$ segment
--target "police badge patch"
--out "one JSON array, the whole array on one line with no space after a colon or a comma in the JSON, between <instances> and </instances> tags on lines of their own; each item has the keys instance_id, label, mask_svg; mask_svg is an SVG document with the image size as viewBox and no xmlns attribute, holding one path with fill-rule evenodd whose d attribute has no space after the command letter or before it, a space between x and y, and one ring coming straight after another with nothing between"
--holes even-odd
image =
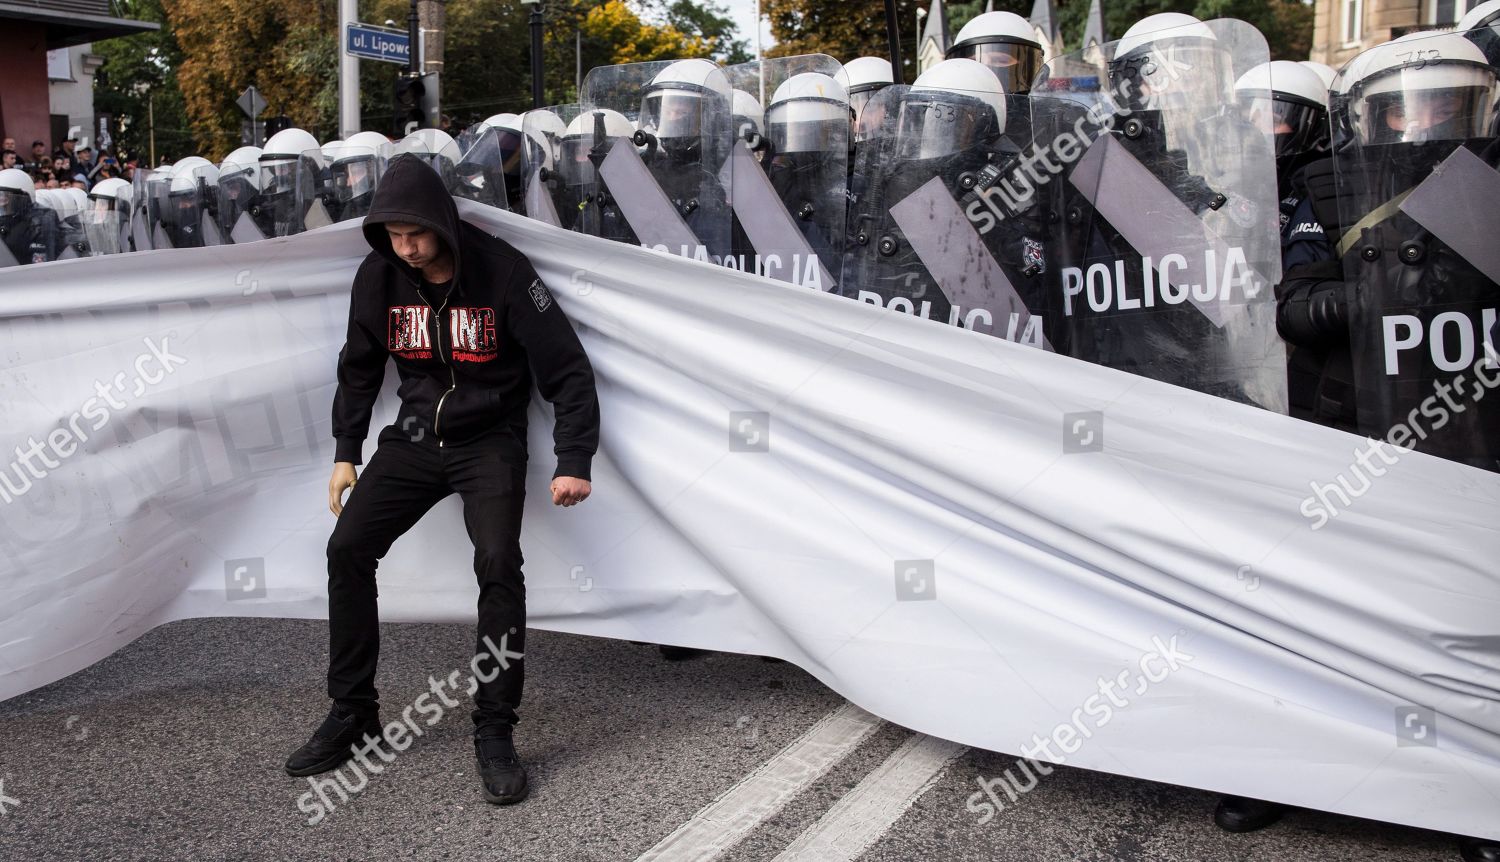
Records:
<instances>
[{"instance_id":1,"label":"police badge patch","mask_svg":"<svg viewBox=\"0 0 1500 862\"><path fill-rule=\"evenodd\" d=\"M535 279L530 286L529 290L531 297L539 312L545 312L553 301L551 294L545 286L539 279Z\"/></svg>"}]
</instances>

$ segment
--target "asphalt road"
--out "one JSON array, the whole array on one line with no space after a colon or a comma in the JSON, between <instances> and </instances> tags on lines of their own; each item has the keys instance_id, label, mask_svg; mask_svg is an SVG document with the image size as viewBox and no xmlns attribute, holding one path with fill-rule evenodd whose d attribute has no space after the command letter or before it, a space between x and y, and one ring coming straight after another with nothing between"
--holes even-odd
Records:
<instances>
[{"instance_id":1,"label":"asphalt road","mask_svg":"<svg viewBox=\"0 0 1500 862\"><path fill-rule=\"evenodd\" d=\"M58 683L0 704L0 860L567 860L706 859L747 860L991 860L995 862L1297 862L1458 860L1453 836L1315 812L1296 811L1274 827L1248 835L1223 834L1210 823L1216 797L1210 793L1062 767L985 823L966 804L979 778L1000 775L1015 759L926 737L868 716L792 665L724 653L686 662L664 662L651 646L534 631L527 643L527 692L515 738L534 785L528 801L501 809L484 802L475 776L467 704L452 710L347 801L325 788L330 804L316 824L297 800L314 800L308 779L291 779L280 769L287 754L306 739L328 708L321 688L327 638L325 622L227 618L184 621L159 628L105 661ZM472 628L458 625L385 625L379 686L386 719L470 657Z\"/></svg>"}]
</instances>

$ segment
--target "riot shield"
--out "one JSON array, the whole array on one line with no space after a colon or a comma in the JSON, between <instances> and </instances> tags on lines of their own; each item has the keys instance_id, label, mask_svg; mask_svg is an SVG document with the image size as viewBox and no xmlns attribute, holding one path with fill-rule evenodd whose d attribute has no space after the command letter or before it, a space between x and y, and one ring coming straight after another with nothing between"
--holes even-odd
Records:
<instances>
[{"instance_id":1,"label":"riot shield","mask_svg":"<svg viewBox=\"0 0 1500 862\"><path fill-rule=\"evenodd\" d=\"M143 167L136 167L131 178L132 188L129 245L129 251L142 251L150 249L149 224L147 201L148 178L151 171Z\"/></svg>"},{"instance_id":2,"label":"riot shield","mask_svg":"<svg viewBox=\"0 0 1500 862\"><path fill-rule=\"evenodd\" d=\"M223 243L217 220L218 195L217 184L218 172L215 166L194 167L178 167L173 174L163 208L156 243L157 248L196 248L219 245Z\"/></svg>"},{"instance_id":3,"label":"riot shield","mask_svg":"<svg viewBox=\"0 0 1500 862\"><path fill-rule=\"evenodd\" d=\"M303 231L312 230L335 223L334 213L337 209L332 190L332 173L323 149L305 152L298 161L296 189L302 214Z\"/></svg>"},{"instance_id":4,"label":"riot shield","mask_svg":"<svg viewBox=\"0 0 1500 862\"><path fill-rule=\"evenodd\" d=\"M580 106L573 104L528 111L522 118L522 133L533 143L522 150L521 176L522 184L522 208L527 216L553 225L571 229L573 214L568 212L569 208L576 212L578 202L566 200L567 186L559 169L561 146L569 124L578 116Z\"/></svg>"},{"instance_id":5,"label":"riot shield","mask_svg":"<svg viewBox=\"0 0 1500 862\"><path fill-rule=\"evenodd\" d=\"M142 184L138 189L137 199L141 202L140 225L137 250L151 249L170 246L157 246L158 240L164 240L164 234L161 229L162 219L167 215L167 198L172 177L172 165L164 165L145 173Z\"/></svg>"},{"instance_id":6,"label":"riot shield","mask_svg":"<svg viewBox=\"0 0 1500 862\"><path fill-rule=\"evenodd\" d=\"M1451 32L1410 37L1363 52L1342 84L1346 97L1337 108L1351 133L1350 143L1334 152L1344 236L1330 238L1343 259L1359 433L1491 471L1500 471L1500 396L1484 393L1500 384L1500 329L1500 252L1493 239L1500 220L1500 144L1496 137L1496 107L1500 85L1471 34Z\"/></svg>"},{"instance_id":7,"label":"riot shield","mask_svg":"<svg viewBox=\"0 0 1500 862\"><path fill-rule=\"evenodd\" d=\"M258 205L260 176L258 166L238 170L221 172L216 190L218 200L216 210L217 228L225 242L247 242L264 238L249 212Z\"/></svg>"},{"instance_id":8,"label":"riot shield","mask_svg":"<svg viewBox=\"0 0 1500 862\"><path fill-rule=\"evenodd\" d=\"M87 235L82 223L83 207L71 193L70 189L41 189L36 192L37 204L49 211L56 224L57 251L54 260L65 260L90 256L91 252Z\"/></svg>"},{"instance_id":9,"label":"riot shield","mask_svg":"<svg viewBox=\"0 0 1500 862\"><path fill-rule=\"evenodd\" d=\"M391 149L390 145L370 146L344 141L327 155L329 162L320 201L331 221L338 222L363 217L368 214L375 189L383 173Z\"/></svg>"},{"instance_id":10,"label":"riot shield","mask_svg":"<svg viewBox=\"0 0 1500 862\"><path fill-rule=\"evenodd\" d=\"M114 198L92 198L82 216L83 227L88 239L92 255L118 254L129 250L130 207L118 207Z\"/></svg>"},{"instance_id":11,"label":"riot shield","mask_svg":"<svg viewBox=\"0 0 1500 862\"><path fill-rule=\"evenodd\" d=\"M1044 349L1055 350L1054 339L1045 329L1048 295L1043 274L1040 241L1020 219L996 216L975 191L986 179L1015 170L1017 150L1004 136L997 104L1004 103L992 93L925 90L893 85L880 90L865 107L885 117L881 128L858 150L855 175L864 178L861 193L851 208L840 295Z\"/></svg>"},{"instance_id":12,"label":"riot shield","mask_svg":"<svg viewBox=\"0 0 1500 862\"><path fill-rule=\"evenodd\" d=\"M439 174L445 187L451 193L456 193L458 186L457 165L462 155L456 142L445 132L439 129L425 128L414 131L394 144L391 157L409 153L423 160Z\"/></svg>"},{"instance_id":13,"label":"riot shield","mask_svg":"<svg viewBox=\"0 0 1500 862\"><path fill-rule=\"evenodd\" d=\"M991 199L1002 207L1038 196L1053 215L1047 246L1049 290L1057 300L1049 311L1049 326L1073 357L1283 413L1287 410L1285 349L1275 330L1274 284L1281 272L1274 153L1265 136L1242 119L1235 107L1233 84L1247 70L1269 60L1265 39L1251 26L1234 19L1217 19L1105 45L1099 50L1060 56L1047 65L1032 88L1034 144L1018 186L995 186Z\"/></svg>"},{"instance_id":14,"label":"riot shield","mask_svg":"<svg viewBox=\"0 0 1500 862\"><path fill-rule=\"evenodd\" d=\"M596 159L594 182L582 190L602 208L596 227L607 230L612 209L622 216L635 240L644 246L719 263L730 253L731 215L728 194L719 174L729 156L731 139L730 86L721 69L706 60L652 62L593 68L585 78L580 99L582 115L591 116L602 110L612 110L637 123L638 129L629 146L611 145L601 156L596 145L589 156Z\"/></svg>"},{"instance_id":15,"label":"riot shield","mask_svg":"<svg viewBox=\"0 0 1500 862\"><path fill-rule=\"evenodd\" d=\"M259 190L232 229L232 239L236 244L266 238L294 235L332 222L322 201L324 158L320 149L305 152L297 156L278 154L264 154L260 160Z\"/></svg>"},{"instance_id":16,"label":"riot shield","mask_svg":"<svg viewBox=\"0 0 1500 862\"><path fill-rule=\"evenodd\" d=\"M519 188L522 132L518 129L479 123L460 136L460 141L469 141L456 166L456 182L453 192L455 196L477 201L499 209L512 209L508 194L508 187Z\"/></svg>"},{"instance_id":17,"label":"riot shield","mask_svg":"<svg viewBox=\"0 0 1500 862\"><path fill-rule=\"evenodd\" d=\"M729 188L733 211L732 266L787 282L826 291L835 290L844 247L850 115L847 95L833 77L839 72L839 62L823 54L767 59L730 67L725 71L733 84L735 143L719 179ZM756 93L770 95L768 104ZM768 106L756 116L762 103Z\"/></svg>"}]
</instances>

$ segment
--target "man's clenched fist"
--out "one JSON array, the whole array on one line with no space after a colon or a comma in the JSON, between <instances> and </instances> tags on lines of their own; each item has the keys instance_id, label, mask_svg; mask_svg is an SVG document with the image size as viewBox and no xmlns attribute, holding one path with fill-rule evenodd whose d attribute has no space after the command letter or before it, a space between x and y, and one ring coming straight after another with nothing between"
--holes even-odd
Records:
<instances>
[{"instance_id":1,"label":"man's clenched fist","mask_svg":"<svg viewBox=\"0 0 1500 862\"><path fill-rule=\"evenodd\" d=\"M582 501L588 497L591 491L591 483L587 480L572 477L560 476L552 480L551 487L554 505L571 506Z\"/></svg>"}]
</instances>

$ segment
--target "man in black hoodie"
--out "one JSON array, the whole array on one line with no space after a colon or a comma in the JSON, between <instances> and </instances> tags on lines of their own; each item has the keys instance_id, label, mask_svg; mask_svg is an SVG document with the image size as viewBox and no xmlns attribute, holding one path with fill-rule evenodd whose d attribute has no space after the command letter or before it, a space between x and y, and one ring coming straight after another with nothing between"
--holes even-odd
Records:
<instances>
[{"instance_id":1,"label":"man in black hoodie","mask_svg":"<svg viewBox=\"0 0 1500 862\"><path fill-rule=\"evenodd\" d=\"M525 595L519 539L525 488L527 409L533 377L540 392L555 407L553 503L570 507L590 495L590 462L597 448L599 412L592 368L576 334L525 256L504 241L460 220L454 202L437 173L414 155L392 159L362 226L372 250L360 267L353 283L346 343L339 356L332 420L336 451L328 502L338 520L328 544L330 645L328 688L333 708L310 740L290 756L285 771L298 777L330 771L349 759L365 735L381 736L375 678L378 649L376 567L393 542L437 502L455 491L462 496L466 528L475 545L475 570L480 586L472 714L477 765L488 802L515 803L527 796L527 778L510 738L524 679ZM388 358L393 356L400 379L400 406L395 423L382 430L359 492L355 474ZM349 488L347 508L339 502Z\"/></svg>"}]
</instances>

